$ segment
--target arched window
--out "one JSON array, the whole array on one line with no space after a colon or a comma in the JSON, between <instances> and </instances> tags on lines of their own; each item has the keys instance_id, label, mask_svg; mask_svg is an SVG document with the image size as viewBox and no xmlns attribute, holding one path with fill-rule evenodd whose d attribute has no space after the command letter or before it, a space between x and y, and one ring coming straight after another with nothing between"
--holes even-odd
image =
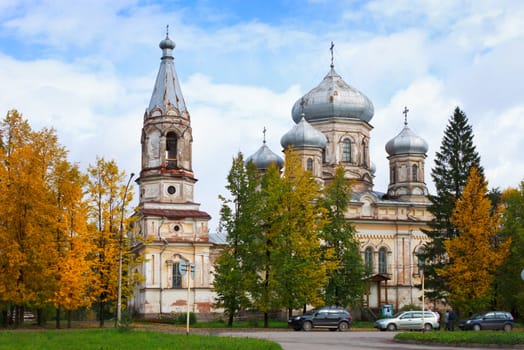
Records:
<instances>
[{"instance_id":1,"label":"arched window","mask_svg":"<svg viewBox=\"0 0 524 350\"><path fill-rule=\"evenodd\" d=\"M394 166L390 169L391 175L390 173L391 183L396 183L396 167Z\"/></svg>"},{"instance_id":2,"label":"arched window","mask_svg":"<svg viewBox=\"0 0 524 350\"><path fill-rule=\"evenodd\" d=\"M168 132L166 136L166 164L167 168L176 168L177 162L177 138L175 133L173 132Z\"/></svg>"},{"instance_id":3,"label":"arched window","mask_svg":"<svg viewBox=\"0 0 524 350\"><path fill-rule=\"evenodd\" d=\"M379 267L378 265L379 271L377 271L381 274L386 274L387 272L387 252L385 248L381 248L379 251L379 257L378 255L379 261Z\"/></svg>"},{"instance_id":4,"label":"arched window","mask_svg":"<svg viewBox=\"0 0 524 350\"><path fill-rule=\"evenodd\" d=\"M366 248L365 253L364 259L365 263L365 268L372 272L373 268L373 253L371 248Z\"/></svg>"},{"instance_id":5,"label":"arched window","mask_svg":"<svg viewBox=\"0 0 524 350\"><path fill-rule=\"evenodd\" d=\"M326 162L326 150L322 150L322 163L325 164Z\"/></svg>"},{"instance_id":6,"label":"arched window","mask_svg":"<svg viewBox=\"0 0 524 350\"><path fill-rule=\"evenodd\" d=\"M342 161L346 163L350 163L351 161L351 143L349 139L344 139L342 143Z\"/></svg>"},{"instance_id":7,"label":"arched window","mask_svg":"<svg viewBox=\"0 0 524 350\"><path fill-rule=\"evenodd\" d=\"M418 181L418 167L415 163L413 166L412 164L412 181Z\"/></svg>"},{"instance_id":8,"label":"arched window","mask_svg":"<svg viewBox=\"0 0 524 350\"><path fill-rule=\"evenodd\" d=\"M367 166L367 146L366 141L363 141L362 144L362 165Z\"/></svg>"},{"instance_id":9,"label":"arched window","mask_svg":"<svg viewBox=\"0 0 524 350\"><path fill-rule=\"evenodd\" d=\"M182 276L180 272L180 263L178 262L174 263L173 262L172 284L172 288L182 288Z\"/></svg>"},{"instance_id":10,"label":"arched window","mask_svg":"<svg viewBox=\"0 0 524 350\"><path fill-rule=\"evenodd\" d=\"M313 159L309 158L307 160L307 170L309 171L313 171Z\"/></svg>"}]
</instances>

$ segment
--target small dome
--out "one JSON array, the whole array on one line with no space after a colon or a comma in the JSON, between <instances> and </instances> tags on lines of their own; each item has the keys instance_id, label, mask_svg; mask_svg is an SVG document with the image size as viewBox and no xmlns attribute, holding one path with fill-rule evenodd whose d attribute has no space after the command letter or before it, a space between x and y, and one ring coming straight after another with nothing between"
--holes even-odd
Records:
<instances>
[{"instance_id":1,"label":"small dome","mask_svg":"<svg viewBox=\"0 0 524 350\"><path fill-rule=\"evenodd\" d=\"M402 131L395 137L389 141L387 143L385 147L386 151L390 156L402 154L426 154L428 150L428 145L426 141L417 135L408 127L406 122L404 127Z\"/></svg>"},{"instance_id":2,"label":"small dome","mask_svg":"<svg viewBox=\"0 0 524 350\"><path fill-rule=\"evenodd\" d=\"M166 38L159 43L159 47L162 49L174 49L176 45L175 45L174 41L172 41L166 34Z\"/></svg>"},{"instance_id":3,"label":"small dome","mask_svg":"<svg viewBox=\"0 0 524 350\"><path fill-rule=\"evenodd\" d=\"M264 141L262 146L252 155L247 158L245 162L247 165L250 161L254 163L258 170L266 170L273 162L278 168L282 168L284 161L282 158L270 150L265 141Z\"/></svg>"},{"instance_id":4,"label":"small dome","mask_svg":"<svg viewBox=\"0 0 524 350\"><path fill-rule=\"evenodd\" d=\"M366 96L356 89L347 84L335 70L332 65L330 72L327 74L319 85L310 91L300 99L296 101L292 109L292 118L297 124L300 120L302 113L305 113L307 121L324 120L334 118L340 118L357 119L368 122L372 119L374 112L374 108L372 103Z\"/></svg>"},{"instance_id":5,"label":"small dome","mask_svg":"<svg viewBox=\"0 0 524 350\"><path fill-rule=\"evenodd\" d=\"M299 147L312 147L325 148L327 141L326 136L321 132L316 129L307 122L304 115L301 116L300 122L284 135L282 137L280 143L285 150L288 146Z\"/></svg>"}]
</instances>

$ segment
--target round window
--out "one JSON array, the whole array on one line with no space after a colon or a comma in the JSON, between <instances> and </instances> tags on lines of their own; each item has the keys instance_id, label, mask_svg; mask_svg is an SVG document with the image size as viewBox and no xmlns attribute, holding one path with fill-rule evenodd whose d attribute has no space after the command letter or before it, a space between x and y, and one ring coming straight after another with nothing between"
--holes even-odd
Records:
<instances>
[{"instance_id":1,"label":"round window","mask_svg":"<svg viewBox=\"0 0 524 350\"><path fill-rule=\"evenodd\" d=\"M167 189L168 193L170 194L174 194L176 191L176 187L174 186L169 186Z\"/></svg>"},{"instance_id":2,"label":"round window","mask_svg":"<svg viewBox=\"0 0 524 350\"><path fill-rule=\"evenodd\" d=\"M174 228L175 231L179 231L180 230L180 226L179 225L175 225Z\"/></svg>"}]
</instances>

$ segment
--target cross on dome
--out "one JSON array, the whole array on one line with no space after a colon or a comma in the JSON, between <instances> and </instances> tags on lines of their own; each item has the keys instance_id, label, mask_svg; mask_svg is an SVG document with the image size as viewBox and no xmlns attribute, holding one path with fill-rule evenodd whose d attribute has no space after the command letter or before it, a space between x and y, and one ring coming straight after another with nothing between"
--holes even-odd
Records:
<instances>
[{"instance_id":1,"label":"cross on dome","mask_svg":"<svg viewBox=\"0 0 524 350\"><path fill-rule=\"evenodd\" d=\"M405 105L404 111L402 112L404 115L405 119L404 121L404 125L407 125L407 115L409 111L409 110Z\"/></svg>"},{"instance_id":2,"label":"cross on dome","mask_svg":"<svg viewBox=\"0 0 524 350\"><path fill-rule=\"evenodd\" d=\"M333 54L334 44L332 40L331 43L330 49L331 55L331 68L334 68L334 62L333 64L334 60Z\"/></svg>"}]
</instances>

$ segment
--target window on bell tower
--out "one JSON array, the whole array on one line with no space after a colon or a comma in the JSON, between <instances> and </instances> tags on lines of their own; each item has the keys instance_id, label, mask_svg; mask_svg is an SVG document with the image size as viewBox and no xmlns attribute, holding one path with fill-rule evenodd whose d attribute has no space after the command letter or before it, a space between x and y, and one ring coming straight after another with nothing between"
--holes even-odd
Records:
<instances>
[{"instance_id":1,"label":"window on bell tower","mask_svg":"<svg viewBox=\"0 0 524 350\"><path fill-rule=\"evenodd\" d=\"M344 139L342 143L342 161L346 163L350 163L351 161L351 143L349 139Z\"/></svg>"},{"instance_id":2,"label":"window on bell tower","mask_svg":"<svg viewBox=\"0 0 524 350\"><path fill-rule=\"evenodd\" d=\"M412 164L412 181L418 181L418 167L415 163L413 166Z\"/></svg>"},{"instance_id":3,"label":"window on bell tower","mask_svg":"<svg viewBox=\"0 0 524 350\"><path fill-rule=\"evenodd\" d=\"M175 133L173 132L168 132L166 136L166 167L169 168L176 168L177 164L177 158L176 160L177 152L177 138Z\"/></svg>"},{"instance_id":4,"label":"window on bell tower","mask_svg":"<svg viewBox=\"0 0 524 350\"><path fill-rule=\"evenodd\" d=\"M182 288L182 276L180 272L180 263L178 262L173 264L172 279L172 288Z\"/></svg>"}]
</instances>

